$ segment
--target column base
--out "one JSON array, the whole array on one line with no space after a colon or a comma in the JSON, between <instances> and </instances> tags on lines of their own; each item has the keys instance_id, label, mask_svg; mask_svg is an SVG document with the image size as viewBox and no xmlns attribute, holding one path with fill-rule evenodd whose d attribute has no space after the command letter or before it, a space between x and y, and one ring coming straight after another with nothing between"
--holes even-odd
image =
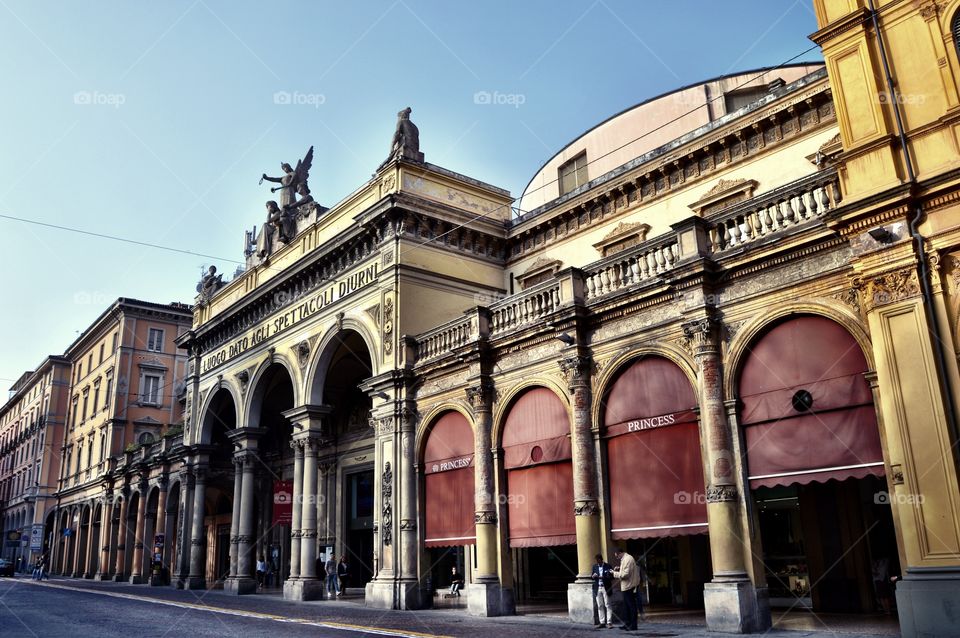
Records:
<instances>
[{"instance_id":1,"label":"column base","mask_svg":"<svg viewBox=\"0 0 960 638\"><path fill-rule=\"evenodd\" d=\"M432 601L428 591L420 586L420 582L413 580L385 580L379 581L375 580L368 583L365 590L365 606L382 609L391 609L414 610L430 608Z\"/></svg>"},{"instance_id":2,"label":"column base","mask_svg":"<svg viewBox=\"0 0 960 638\"><path fill-rule=\"evenodd\" d=\"M105 573L96 573L93 578L94 581L112 581L113 577L109 574Z\"/></svg>"},{"instance_id":3,"label":"column base","mask_svg":"<svg viewBox=\"0 0 960 638\"><path fill-rule=\"evenodd\" d=\"M930 636L947 637L960 637L960 567L948 567L946 568L907 568L903 579L896 582L896 599L900 624L901 635L905 638L917 638Z\"/></svg>"},{"instance_id":4,"label":"column base","mask_svg":"<svg viewBox=\"0 0 960 638\"><path fill-rule=\"evenodd\" d=\"M285 581L283 589L283 598L286 600L303 601L312 600L323 600L325 588L324 582L318 579L306 579L298 578Z\"/></svg>"},{"instance_id":5,"label":"column base","mask_svg":"<svg viewBox=\"0 0 960 638\"><path fill-rule=\"evenodd\" d=\"M230 577L225 580L223 586L223 592L234 595L244 595L257 593L257 584L254 579L247 577Z\"/></svg>"},{"instance_id":6,"label":"column base","mask_svg":"<svg viewBox=\"0 0 960 638\"><path fill-rule=\"evenodd\" d=\"M204 576L190 576L183 582L183 589L188 590L205 590L207 589Z\"/></svg>"},{"instance_id":7,"label":"column base","mask_svg":"<svg viewBox=\"0 0 960 638\"><path fill-rule=\"evenodd\" d=\"M512 589L505 589L497 582L482 582L478 583L472 583L466 586L468 613L473 616L490 617L508 615L514 615L516 611Z\"/></svg>"},{"instance_id":8,"label":"column base","mask_svg":"<svg viewBox=\"0 0 960 638\"><path fill-rule=\"evenodd\" d=\"M117 573L108 579L111 581L114 582L126 582L127 578L125 577L123 573Z\"/></svg>"},{"instance_id":9,"label":"column base","mask_svg":"<svg viewBox=\"0 0 960 638\"><path fill-rule=\"evenodd\" d=\"M750 581L736 581L734 582L713 582L704 584L704 601L707 625L710 630L732 633L749 633L766 631L772 626L767 588L755 588Z\"/></svg>"},{"instance_id":10,"label":"column base","mask_svg":"<svg viewBox=\"0 0 960 638\"><path fill-rule=\"evenodd\" d=\"M131 575L128 582L131 584L146 584L148 581L147 577L137 574L135 575Z\"/></svg>"},{"instance_id":11,"label":"column base","mask_svg":"<svg viewBox=\"0 0 960 638\"><path fill-rule=\"evenodd\" d=\"M568 590L567 594L568 602L568 614L570 621L578 624L593 625L597 622L593 590L593 583L574 582L568 585Z\"/></svg>"}]
</instances>

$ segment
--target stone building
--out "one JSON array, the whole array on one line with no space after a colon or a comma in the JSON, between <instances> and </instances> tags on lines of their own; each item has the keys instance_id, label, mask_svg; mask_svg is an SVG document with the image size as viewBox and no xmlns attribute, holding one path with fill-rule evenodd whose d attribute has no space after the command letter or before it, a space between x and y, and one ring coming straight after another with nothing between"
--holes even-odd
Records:
<instances>
[{"instance_id":1,"label":"stone building","mask_svg":"<svg viewBox=\"0 0 960 638\"><path fill-rule=\"evenodd\" d=\"M103 312L66 350L65 357L70 363L70 401L65 430L59 449L62 460L55 512L51 513L46 525L54 535L51 570L57 573L79 577L147 582L155 553L168 563L176 537L172 517L167 518L167 490L177 496L180 484L170 475L172 463L178 464L182 425L186 356L176 348L175 340L189 328L192 316L190 307L183 304L161 304L121 297Z\"/></svg>"},{"instance_id":2,"label":"stone building","mask_svg":"<svg viewBox=\"0 0 960 638\"><path fill-rule=\"evenodd\" d=\"M814 0L826 65L794 65L725 77L681 89L618 114L573 141L534 175L514 216L509 192L425 161L408 110L401 112L391 156L366 183L329 209L313 205L304 210L287 191L258 239L248 236L248 269L224 286L209 279L194 310L193 325L176 340L189 356L182 440L124 460L111 489L140 484L137 508L128 496L114 510L124 522L137 510L134 541L153 527L177 538L162 549L177 586L254 593L254 560L267 558L287 599L322 598L322 559L347 554L368 606L407 609L429 606L454 565L466 571L469 612L497 616L544 595L566 600L571 620L593 622L590 571L593 556L622 546L646 563L650 602L703 608L711 629L748 632L769 628L772 608L801 606L817 611L870 612L890 602L872 577L901 576L895 593L903 635L955 635L960 589L960 503L957 476L958 199L958 1L887 2L878 13L864 0ZM277 180L288 192L304 176L299 166ZM115 520L81 508L75 519ZM177 473L176 489L161 490L163 475Z\"/></svg>"},{"instance_id":3,"label":"stone building","mask_svg":"<svg viewBox=\"0 0 960 638\"><path fill-rule=\"evenodd\" d=\"M24 373L10 389L10 397L0 410L0 514L4 543L0 555L25 568L30 565L51 545L51 530L44 531L44 522L53 512L60 468L59 446L62 440L70 386L70 363L63 356L49 355L35 370Z\"/></svg>"}]
</instances>

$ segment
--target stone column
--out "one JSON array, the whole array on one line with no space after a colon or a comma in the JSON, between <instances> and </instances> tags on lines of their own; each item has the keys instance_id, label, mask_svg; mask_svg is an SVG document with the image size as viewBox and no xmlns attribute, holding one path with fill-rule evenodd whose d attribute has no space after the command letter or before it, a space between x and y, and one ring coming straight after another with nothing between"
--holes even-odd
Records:
<instances>
[{"instance_id":1,"label":"stone column","mask_svg":"<svg viewBox=\"0 0 960 638\"><path fill-rule=\"evenodd\" d=\"M400 605L402 609L419 609L423 607L423 594L418 582L418 554L419 546L417 528L417 510L418 494L416 486L416 414L413 406L408 404L400 410L400 446L398 498L399 522L399 572Z\"/></svg>"},{"instance_id":2,"label":"stone column","mask_svg":"<svg viewBox=\"0 0 960 638\"><path fill-rule=\"evenodd\" d=\"M82 540L83 535L82 512L82 508L77 507L77 522L76 533L72 540L71 550L72 554L71 577L82 577L81 567L82 549L83 545Z\"/></svg>"},{"instance_id":3,"label":"stone column","mask_svg":"<svg viewBox=\"0 0 960 638\"><path fill-rule=\"evenodd\" d=\"M468 586L468 613L478 616L497 616L513 613L515 605L509 590L504 590L499 578L497 555L497 507L495 495L495 474L492 447L492 419L493 383L485 379L480 384L467 388L466 395L473 409L475 442L474 454L475 496L475 524L477 565L473 581Z\"/></svg>"},{"instance_id":4,"label":"stone column","mask_svg":"<svg viewBox=\"0 0 960 638\"><path fill-rule=\"evenodd\" d=\"M300 539L302 522L301 522L303 495L303 470L304 450L301 441L291 441L291 446L294 450L294 477L292 491L293 504L291 514L291 521L290 580L300 578Z\"/></svg>"},{"instance_id":5,"label":"stone column","mask_svg":"<svg viewBox=\"0 0 960 638\"><path fill-rule=\"evenodd\" d=\"M242 469L243 463L239 457L234 456L233 462L234 468L234 487L232 508L230 542L229 554L230 560L229 574L228 579L234 579L238 574L239 542L242 495Z\"/></svg>"},{"instance_id":6,"label":"stone column","mask_svg":"<svg viewBox=\"0 0 960 638\"><path fill-rule=\"evenodd\" d=\"M315 580L318 576L316 567L317 549L316 541L317 535L317 523L316 492L318 480L318 465L317 461L318 447L318 440L311 438L302 439L304 447L302 503L301 516L300 571L301 580Z\"/></svg>"},{"instance_id":7,"label":"stone column","mask_svg":"<svg viewBox=\"0 0 960 638\"><path fill-rule=\"evenodd\" d=\"M166 547L170 541L166 533L166 513L169 483L167 479L166 475L162 475L158 484L159 489L157 509L155 517L155 521L153 535L162 534L164 543L161 549L161 571L166 565L165 559ZM165 584L162 573L156 575L151 571L149 578L149 582L151 586L157 586ZM154 543L154 539L145 539L148 546L150 559L147 565L152 565Z\"/></svg>"},{"instance_id":8,"label":"stone column","mask_svg":"<svg viewBox=\"0 0 960 638\"><path fill-rule=\"evenodd\" d=\"M100 549L100 556L98 564L98 568L94 576L94 580L100 581L109 579L109 575L110 569L109 562L112 525L112 514L114 507L110 491L108 490L104 496L101 510L100 525L100 533L98 541Z\"/></svg>"},{"instance_id":9,"label":"stone column","mask_svg":"<svg viewBox=\"0 0 960 638\"><path fill-rule=\"evenodd\" d=\"M190 535L192 527L192 519L191 515L195 489L194 477L189 467L184 467L180 472L180 502L178 506L179 514L175 555L176 573L176 588L180 589L184 588L189 577L190 547Z\"/></svg>"},{"instance_id":10,"label":"stone column","mask_svg":"<svg viewBox=\"0 0 960 638\"><path fill-rule=\"evenodd\" d=\"M259 462L255 451L250 449L242 449L236 456L240 462L242 476L240 514L237 542L238 555L236 576L225 589L237 594L256 593L256 581L253 576L254 565L251 560L255 544L254 500L256 496L255 485L255 473L256 467Z\"/></svg>"},{"instance_id":11,"label":"stone column","mask_svg":"<svg viewBox=\"0 0 960 638\"><path fill-rule=\"evenodd\" d=\"M725 412L719 339L719 323L711 316L683 324L684 333L692 347L697 367L697 377L700 400L700 428L703 441L709 534L714 579L705 585L705 604L707 625L711 630L740 633L765 631L772 625L766 587L756 587L747 574L744 549L745 544L741 521L744 505L738 490L731 432Z\"/></svg>"},{"instance_id":12,"label":"stone column","mask_svg":"<svg viewBox=\"0 0 960 638\"><path fill-rule=\"evenodd\" d=\"M115 567L113 579L116 583L125 580L125 559L127 528L127 521L129 514L129 500L130 496L128 487L124 486L121 492L121 503L115 544L117 550Z\"/></svg>"},{"instance_id":13,"label":"stone column","mask_svg":"<svg viewBox=\"0 0 960 638\"><path fill-rule=\"evenodd\" d=\"M146 521L146 501L148 496L147 492L148 486L145 480L140 483L135 530L135 541L131 571L131 575L129 581L132 584L140 584L144 582L143 571L143 564L144 532Z\"/></svg>"},{"instance_id":14,"label":"stone column","mask_svg":"<svg viewBox=\"0 0 960 638\"><path fill-rule=\"evenodd\" d=\"M568 586L568 613L571 620L581 624L593 624L595 620L593 593L592 566L595 562L595 556L601 550L599 492L596 450L592 428L590 375L592 362L589 357L577 354L563 359L559 362L566 379L573 405L572 442L572 459L574 498L574 509L577 540L578 570L576 581Z\"/></svg>"},{"instance_id":15,"label":"stone column","mask_svg":"<svg viewBox=\"0 0 960 638\"><path fill-rule=\"evenodd\" d=\"M91 506L91 512L88 524L86 554L83 574L83 578L92 579L95 573L93 566L94 558L99 555L97 549L99 543L99 525L95 526L94 521L93 509ZM103 518L102 509L101 511L101 519ZM94 534L96 528L98 533Z\"/></svg>"},{"instance_id":16,"label":"stone column","mask_svg":"<svg viewBox=\"0 0 960 638\"><path fill-rule=\"evenodd\" d=\"M193 470L195 486L191 518L192 522L190 545L190 564L189 575L185 584L185 589L205 589L206 545L205 504L205 485L207 468L203 465L196 465Z\"/></svg>"}]
</instances>

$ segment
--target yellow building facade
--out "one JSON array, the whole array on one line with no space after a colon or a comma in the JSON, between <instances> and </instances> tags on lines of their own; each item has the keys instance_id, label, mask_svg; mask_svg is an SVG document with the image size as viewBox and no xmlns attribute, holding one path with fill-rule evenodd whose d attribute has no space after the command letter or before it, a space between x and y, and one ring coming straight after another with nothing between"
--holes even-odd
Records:
<instances>
[{"instance_id":1,"label":"yellow building facade","mask_svg":"<svg viewBox=\"0 0 960 638\"><path fill-rule=\"evenodd\" d=\"M227 284L205 277L189 329L176 338L187 357L183 435L126 455L109 476L139 477L136 506L127 495L101 521L130 521L134 546L162 527L166 532L160 562L178 586L256 593L254 564L263 559L286 599L324 598L324 564L334 556L349 556L352 583L372 606L415 610L437 603L453 566L466 575L467 609L476 615L500 615L551 597L566 603L573 622L595 622L590 569L595 557L623 547L647 566L644 593L652 604L703 609L710 629L753 633L771 627L771 608L864 614L897 607L903 636L955 635L960 594L960 505L956 428L958 285L958 71L956 32L960 2L814 0L825 63L767 69L711 80L646 102L589 130L544 164L520 198L530 209L513 215L514 198L504 190L424 161L409 111L401 112L396 148L369 181L328 209L289 193L304 174L291 167L259 237L248 237L247 269ZM646 123L674 120L683 126L615 161L604 152L650 136ZM130 576L122 551L100 523L106 564Z\"/></svg>"}]
</instances>

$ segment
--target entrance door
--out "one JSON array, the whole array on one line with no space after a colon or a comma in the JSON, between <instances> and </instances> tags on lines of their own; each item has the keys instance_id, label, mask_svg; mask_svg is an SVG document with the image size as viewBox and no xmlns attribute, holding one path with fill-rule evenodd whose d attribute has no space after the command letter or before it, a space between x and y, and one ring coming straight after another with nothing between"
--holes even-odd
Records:
<instances>
[{"instance_id":1,"label":"entrance door","mask_svg":"<svg viewBox=\"0 0 960 638\"><path fill-rule=\"evenodd\" d=\"M374 472L370 470L347 475L347 493L346 548L348 559L351 565L351 578L350 587L362 587L373 578L373 537L374 493Z\"/></svg>"},{"instance_id":2,"label":"entrance door","mask_svg":"<svg viewBox=\"0 0 960 638\"><path fill-rule=\"evenodd\" d=\"M216 581L224 581L229 575L230 561L229 553L231 525L227 522L226 524L217 524L216 555L215 569Z\"/></svg>"}]
</instances>

